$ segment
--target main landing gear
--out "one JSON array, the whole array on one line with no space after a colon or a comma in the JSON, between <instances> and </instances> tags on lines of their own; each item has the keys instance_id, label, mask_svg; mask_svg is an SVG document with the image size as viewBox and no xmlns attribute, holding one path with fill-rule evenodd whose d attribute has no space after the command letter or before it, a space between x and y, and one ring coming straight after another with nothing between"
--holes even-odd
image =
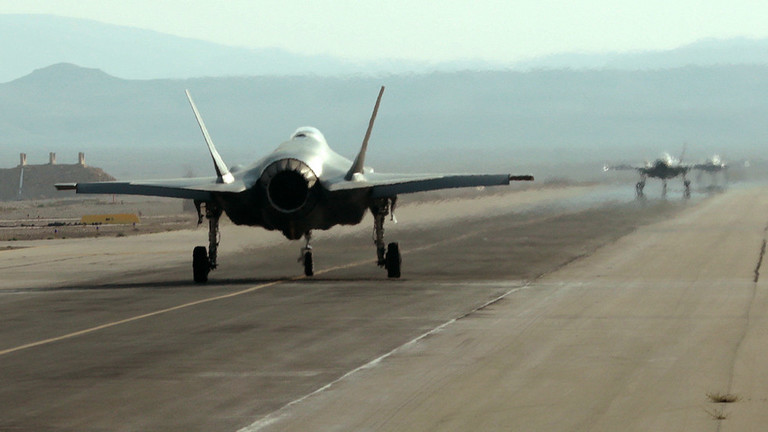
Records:
<instances>
[{"instance_id":1,"label":"main landing gear","mask_svg":"<svg viewBox=\"0 0 768 432\"><path fill-rule=\"evenodd\" d=\"M639 199L644 198L644 189L646 182L647 177L643 176L635 185L636 189L636 197ZM684 191L684 198L691 198L691 181L684 177L683 179ZM662 198L666 198L667 194L668 187L666 179L662 179L662 190L661 194Z\"/></svg>"},{"instance_id":2,"label":"main landing gear","mask_svg":"<svg viewBox=\"0 0 768 432\"><path fill-rule=\"evenodd\" d=\"M374 217L374 240L377 250L378 265L385 268L389 278L400 278L401 274L401 263L402 261L399 249L399 244L395 242L389 243L385 249L384 234L384 221L386 216L391 213L391 220L396 224L396 219L394 215L394 210L396 203L396 197L394 198L385 198L379 199L372 205L370 209Z\"/></svg>"},{"instance_id":3,"label":"main landing gear","mask_svg":"<svg viewBox=\"0 0 768 432\"><path fill-rule=\"evenodd\" d=\"M219 220L222 214L222 209L215 202L202 202L196 201L195 205L198 213L198 225L202 224L204 217L209 223L209 245L207 249L203 246L196 246L193 251L193 276L196 283L207 283L209 272L217 268L217 252L220 239ZM377 264L386 269L389 278L400 278L402 260L398 243L394 242L385 245L384 238L384 221L387 215L391 215L391 220L396 223L394 212L397 198L382 198L376 200L370 209L374 217L374 240L377 250ZM304 274L309 277L314 275L313 260L311 241L311 230L304 234L306 243L302 249L299 261L304 266Z\"/></svg>"},{"instance_id":4,"label":"main landing gear","mask_svg":"<svg viewBox=\"0 0 768 432\"><path fill-rule=\"evenodd\" d=\"M202 224L204 216L209 221L209 245L208 250L203 246L198 246L193 249L193 275L195 283L202 283L207 282L209 272L217 268L217 250L220 238L219 225L219 220L223 210L213 202L202 202L196 201L195 204L198 215L198 225ZM204 212L200 207L204 205Z\"/></svg>"}]
</instances>

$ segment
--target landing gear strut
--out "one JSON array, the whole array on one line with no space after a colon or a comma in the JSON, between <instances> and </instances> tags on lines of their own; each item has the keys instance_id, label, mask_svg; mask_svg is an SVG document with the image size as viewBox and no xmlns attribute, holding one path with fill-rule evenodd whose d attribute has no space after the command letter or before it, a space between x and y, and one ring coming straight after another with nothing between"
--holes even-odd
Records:
<instances>
[{"instance_id":1,"label":"landing gear strut","mask_svg":"<svg viewBox=\"0 0 768 432\"><path fill-rule=\"evenodd\" d=\"M667 183L666 179L663 179L662 182L662 197L664 197L665 198L667 194Z\"/></svg>"},{"instance_id":2,"label":"landing gear strut","mask_svg":"<svg viewBox=\"0 0 768 432\"><path fill-rule=\"evenodd\" d=\"M384 223L385 217L391 213L391 220L396 223L396 219L394 215L394 211L396 204L396 197L392 198L387 198L377 199L370 208L374 218L374 241L377 251L377 264L387 270L387 274L389 278L400 278L401 274L401 263L402 261L399 249L399 244L395 242L389 243L385 249L384 232Z\"/></svg>"},{"instance_id":3,"label":"landing gear strut","mask_svg":"<svg viewBox=\"0 0 768 432\"><path fill-rule=\"evenodd\" d=\"M684 177L684 198L690 198L691 196L691 191L690 184L691 184L690 180L689 180Z\"/></svg>"},{"instance_id":4,"label":"landing gear strut","mask_svg":"<svg viewBox=\"0 0 768 432\"><path fill-rule=\"evenodd\" d=\"M209 272L217 268L217 251L220 239L219 224L219 220L223 210L213 202L203 202L195 201L195 205L198 213L198 225L202 224L204 218L208 219L209 225L209 243L208 250L203 246L198 246L193 249L193 275L195 283L202 283L207 282ZM204 205L204 212L200 206Z\"/></svg>"},{"instance_id":5,"label":"landing gear strut","mask_svg":"<svg viewBox=\"0 0 768 432\"><path fill-rule=\"evenodd\" d=\"M306 242L304 247L301 250L301 255L298 261L303 264L305 276L309 277L314 275L313 268L313 263L312 246L310 245L311 237L311 231L309 231L303 235Z\"/></svg>"}]
</instances>

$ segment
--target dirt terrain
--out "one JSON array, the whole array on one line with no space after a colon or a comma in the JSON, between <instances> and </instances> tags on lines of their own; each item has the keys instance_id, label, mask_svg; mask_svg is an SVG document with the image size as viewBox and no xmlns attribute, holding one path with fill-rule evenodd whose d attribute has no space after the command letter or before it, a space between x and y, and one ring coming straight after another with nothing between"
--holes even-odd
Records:
<instances>
[{"instance_id":1,"label":"dirt terrain","mask_svg":"<svg viewBox=\"0 0 768 432\"><path fill-rule=\"evenodd\" d=\"M185 209L185 204L182 200L145 197L129 197L123 196L113 199L109 197L96 197L0 202L0 241L18 241L22 240L55 239L107 236L122 236L152 233L182 229L193 228L198 224L194 207ZM81 220L82 215L99 214L121 214L124 213L137 214L140 220L139 224L122 225L118 224L82 225Z\"/></svg>"},{"instance_id":2,"label":"dirt terrain","mask_svg":"<svg viewBox=\"0 0 768 432\"><path fill-rule=\"evenodd\" d=\"M128 236L186 229L193 229L197 227L197 215L192 201L167 198L132 196L102 196L98 195L82 196L69 193L62 193L66 198L0 202L0 241L46 240L108 236ZM460 190L448 190L402 196L398 203L401 208L418 203L451 201L466 198L488 198L528 190L557 189L571 185L559 182L542 185L512 185L508 187L496 188ZM81 220L82 215L103 214L120 214L122 213L137 214L141 223L125 225L116 224L82 225ZM231 223L224 216L221 221L223 226Z\"/></svg>"}]
</instances>

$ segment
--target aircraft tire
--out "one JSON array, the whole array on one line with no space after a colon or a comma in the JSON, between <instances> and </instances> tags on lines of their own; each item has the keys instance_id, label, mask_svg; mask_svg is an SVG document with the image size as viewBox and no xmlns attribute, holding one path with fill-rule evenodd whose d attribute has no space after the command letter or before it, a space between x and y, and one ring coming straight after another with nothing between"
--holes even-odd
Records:
<instances>
[{"instance_id":1,"label":"aircraft tire","mask_svg":"<svg viewBox=\"0 0 768 432\"><path fill-rule=\"evenodd\" d=\"M305 252L303 257L304 271L305 276L309 277L313 276L314 272L313 271L313 257L311 252L307 251L308 252Z\"/></svg>"},{"instance_id":2,"label":"aircraft tire","mask_svg":"<svg viewBox=\"0 0 768 432\"><path fill-rule=\"evenodd\" d=\"M385 266L387 270L387 274L389 278L401 278L401 256L399 250L399 244L395 242L389 243L386 254L385 259Z\"/></svg>"},{"instance_id":3,"label":"aircraft tire","mask_svg":"<svg viewBox=\"0 0 768 432\"><path fill-rule=\"evenodd\" d=\"M193 249L193 278L196 283L204 283L208 281L208 274L210 271L210 263L208 257L206 248L203 246L198 246Z\"/></svg>"}]
</instances>

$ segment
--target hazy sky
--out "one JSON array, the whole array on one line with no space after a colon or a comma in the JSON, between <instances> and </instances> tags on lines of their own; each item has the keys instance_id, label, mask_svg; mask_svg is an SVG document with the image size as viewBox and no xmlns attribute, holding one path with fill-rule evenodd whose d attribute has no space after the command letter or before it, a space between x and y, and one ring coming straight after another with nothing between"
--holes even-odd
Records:
<instances>
[{"instance_id":1,"label":"hazy sky","mask_svg":"<svg viewBox=\"0 0 768 432\"><path fill-rule=\"evenodd\" d=\"M169 0L0 0L0 13L43 13L82 18L147 29L226 44L253 48L278 47L299 53L332 55L345 58L362 60L395 58L437 61L460 59L482 59L498 62L509 62L558 52L594 52L669 49L701 39L738 37L768 38L768 2L749 0L580 0L501 0L497 1L483 0L397 0L377 1L355 0L229 0L225 1Z\"/></svg>"}]
</instances>

